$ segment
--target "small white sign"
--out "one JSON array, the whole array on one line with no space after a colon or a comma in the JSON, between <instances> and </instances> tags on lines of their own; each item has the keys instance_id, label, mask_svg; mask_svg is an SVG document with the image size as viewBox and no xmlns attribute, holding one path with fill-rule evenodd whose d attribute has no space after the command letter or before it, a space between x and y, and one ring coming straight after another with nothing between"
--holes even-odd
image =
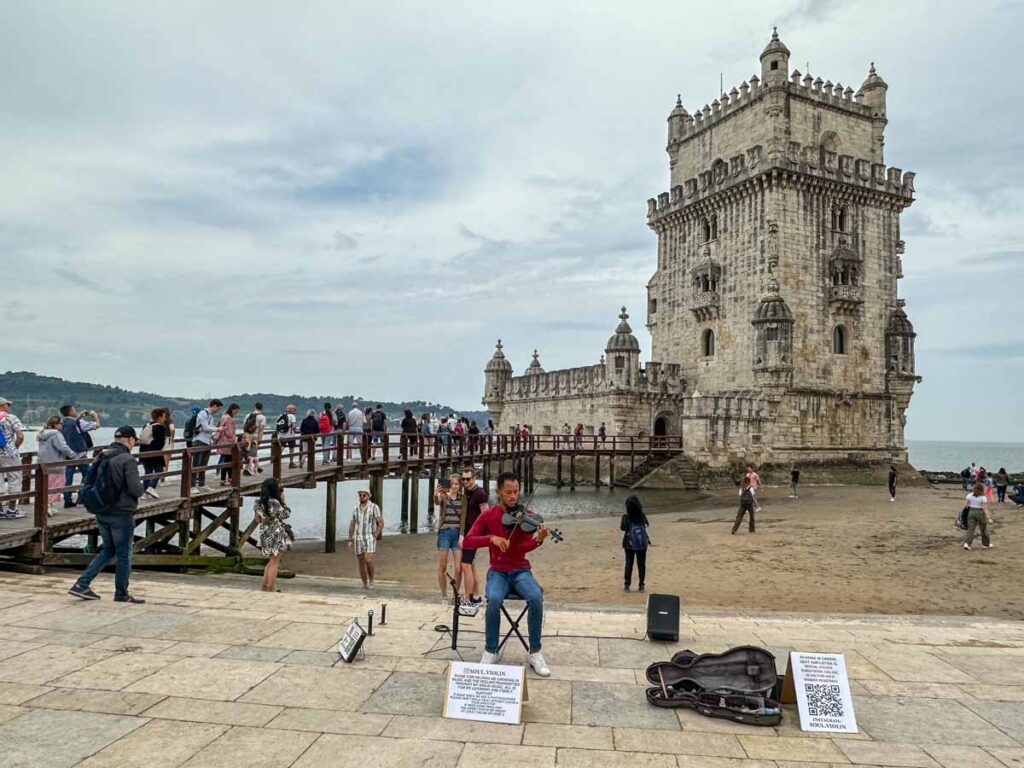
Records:
<instances>
[{"instance_id":1,"label":"small white sign","mask_svg":"<svg viewBox=\"0 0 1024 768\"><path fill-rule=\"evenodd\" d=\"M838 733L858 733L845 662L843 654L791 652L784 687L783 701L791 701L791 697L786 695L787 689L795 695L802 731Z\"/></svg>"},{"instance_id":2,"label":"small white sign","mask_svg":"<svg viewBox=\"0 0 1024 768\"><path fill-rule=\"evenodd\" d=\"M366 637L366 632L354 619L339 642L338 651L343 660L348 663L352 663L360 649L362 644Z\"/></svg>"},{"instance_id":3,"label":"small white sign","mask_svg":"<svg viewBox=\"0 0 1024 768\"><path fill-rule=\"evenodd\" d=\"M484 664L461 662L451 662L449 669L445 703L443 717L448 718L514 724L521 723L522 706L525 696L525 669L521 666Z\"/></svg>"}]
</instances>

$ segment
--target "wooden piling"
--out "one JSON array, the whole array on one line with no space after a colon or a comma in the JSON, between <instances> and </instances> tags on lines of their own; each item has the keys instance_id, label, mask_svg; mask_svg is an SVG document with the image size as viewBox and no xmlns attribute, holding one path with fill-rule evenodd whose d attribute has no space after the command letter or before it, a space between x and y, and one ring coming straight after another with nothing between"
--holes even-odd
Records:
<instances>
[{"instance_id":1,"label":"wooden piling","mask_svg":"<svg viewBox=\"0 0 1024 768\"><path fill-rule=\"evenodd\" d=\"M325 527L325 538L324 549L325 553L334 553L336 550L337 530L336 526L337 522L337 480L329 478L326 482L326 504Z\"/></svg>"},{"instance_id":2,"label":"wooden piling","mask_svg":"<svg viewBox=\"0 0 1024 768\"><path fill-rule=\"evenodd\" d=\"M599 490L601 482L600 473L600 453L595 450L594 457L594 467L595 471L594 478L594 482L595 490Z\"/></svg>"},{"instance_id":3,"label":"wooden piling","mask_svg":"<svg viewBox=\"0 0 1024 768\"><path fill-rule=\"evenodd\" d=\"M403 468L401 480L401 529L404 533L409 531L409 499L410 495L409 480L409 474L408 470Z\"/></svg>"},{"instance_id":4,"label":"wooden piling","mask_svg":"<svg viewBox=\"0 0 1024 768\"><path fill-rule=\"evenodd\" d=\"M412 474L412 484L410 498L410 509L409 532L416 533L418 529L419 505L419 492L420 480L419 471L415 470Z\"/></svg>"},{"instance_id":5,"label":"wooden piling","mask_svg":"<svg viewBox=\"0 0 1024 768\"><path fill-rule=\"evenodd\" d=\"M575 464L576 454L574 452L570 454L570 465L569 469L570 473L570 490L574 492L576 483Z\"/></svg>"},{"instance_id":6,"label":"wooden piling","mask_svg":"<svg viewBox=\"0 0 1024 768\"><path fill-rule=\"evenodd\" d=\"M556 488L559 489L563 487L563 465L561 452L556 455Z\"/></svg>"},{"instance_id":7,"label":"wooden piling","mask_svg":"<svg viewBox=\"0 0 1024 768\"><path fill-rule=\"evenodd\" d=\"M615 485L615 459L614 453L608 456L609 466L609 490L613 490Z\"/></svg>"}]
</instances>

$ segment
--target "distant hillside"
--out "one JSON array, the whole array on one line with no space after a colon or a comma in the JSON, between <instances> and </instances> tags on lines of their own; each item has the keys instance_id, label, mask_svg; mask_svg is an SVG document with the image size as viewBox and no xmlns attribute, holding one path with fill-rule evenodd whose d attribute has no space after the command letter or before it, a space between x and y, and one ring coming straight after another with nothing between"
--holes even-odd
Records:
<instances>
[{"instance_id":1,"label":"distant hillside","mask_svg":"<svg viewBox=\"0 0 1024 768\"><path fill-rule=\"evenodd\" d=\"M41 376L31 372L8 372L0 374L0 394L15 402L14 411L26 424L39 425L66 403L72 403L79 409L97 410L105 425L117 426L123 423L141 425L145 423L152 409L158 407L171 407L175 422L182 424L186 421L193 405L202 405L202 401L143 392L128 391L119 387L69 381L55 377ZM475 420L482 426L488 418L487 411L459 411L446 405L419 400L399 403L362 398L357 396L305 395L282 395L267 393L218 396L226 404L237 402L245 414L259 400L271 420L281 413L288 404L295 404L301 419L309 409L320 410L324 402L343 403L348 411L354 402L364 407L381 403L391 418L400 417L403 410L409 408L418 416L423 413L455 413Z\"/></svg>"}]
</instances>

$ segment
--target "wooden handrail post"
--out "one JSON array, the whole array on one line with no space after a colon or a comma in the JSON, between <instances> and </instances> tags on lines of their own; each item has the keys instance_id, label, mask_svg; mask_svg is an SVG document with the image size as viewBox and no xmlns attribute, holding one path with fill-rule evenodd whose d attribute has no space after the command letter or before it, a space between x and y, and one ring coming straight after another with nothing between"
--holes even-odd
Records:
<instances>
[{"instance_id":1,"label":"wooden handrail post","mask_svg":"<svg viewBox=\"0 0 1024 768\"><path fill-rule=\"evenodd\" d=\"M271 453L272 471L273 477L280 482L282 475L282 447L279 438L278 433L274 432L271 436Z\"/></svg>"},{"instance_id":2,"label":"wooden handrail post","mask_svg":"<svg viewBox=\"0 0 1024 768\"><path fill-rule=\"evenodd\" d=\"M338 431L336 439L336 451L335 462L339 470L343 471L344 467L344 450L345 432Z\"/></svg>"},{"instance_id":3,"label":"wooden handrail post","mask_svg":"<svg viewBox=\"0 0 1024 768\"><path fill-rule=\"evenodd\" d=\"M34 527L42 529L45 533L48 521L48 489L47 474L41 464L37 464L34 471L34 482L35 486L34 493Z\"/></svg>"},{"instance_id":4,"label":"wooden handrail post","mask_svg":"<svg viewBox=\"0 0 1024 768\"><path fill-rule=\"evenodd\" d=\"M237 441L231 445L231 484L234 489L239 489L241 484L242 468L241 446Z\"/></svg>"},{"instance_id":5,"label":"wooden handrail post","mask_svg":"<svg viewBox=\"0 0 1024 768\"><path fill-rule=\"evenodd\" d=\"M182 455L182 471L180 489L182 498L187 500L191 498L192 480L192 461L190 448L185 448Z\"/></svg>"},{"instance_id":6,"label":"wooden handrail post","mask_svg":"<svg viewBox=\"0 0 1024 768\"><path fill-rule=\"evenodd\" d=\"M314 435L307 435L305 449L306 457L306 470L312 475L315 471L316 442L319 436Z\"/></svg>"},{"instance_id":7,"label":"wooden handrail post","mask_svg":"<svg viewBox=\"0 0 1024 768\"><path fill-rule=\"evenodd\" d=\"M21 489L21 493L29 493L31 490L31 485L32 479L31 472L26 468L33 463L34 455L30 453L25 455L21 458L23 469L21 474L22 478ZM19 501L15 503L19 505L26 502L24 500L19 500Z\"/></svg>"}]
</instances>

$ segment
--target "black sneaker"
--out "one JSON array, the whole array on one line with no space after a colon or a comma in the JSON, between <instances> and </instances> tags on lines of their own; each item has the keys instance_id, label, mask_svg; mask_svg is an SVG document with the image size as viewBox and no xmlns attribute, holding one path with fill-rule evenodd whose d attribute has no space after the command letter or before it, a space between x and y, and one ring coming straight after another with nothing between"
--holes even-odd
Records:
<instances>
[{"instance_id":1,"label":"black sneaker","mask_svg":"<svg viewBox=\"0 0 1024 768\"><path fill-rule=\"evenodd\" d=\"M138 604L144 604L146 600L138 598L131 595L129 595L125 597L115 597L113 601L119 603Z\"/></svg>"},{"instance_id":2,"label":"black sneaker","mask_svg":"<svg viewBox=\"0 0 1024 768\"><path fill-rule=\"evenodd\" d=\"M100 596L98 595L89 588L85 588L83 589L76 586L78 585L74 585L68 589L68 594L84 600L101 600Z\"/></svg>"},{"instance_id":3,"label":"black sneaker","mask_svg":"<svg viewBox=\"0 0 1024 768\"><path fill-rule=\"evenodd\" d=\"M640 585L638 588L638 591L642 593L645 592L645 587L644 585Z\"/></svg>"},{"instance_id":4,"label":"black sneaker","mask_svg":"<svg viewBox=\"0 0 1024 768\"><path fill-rule=\"evenodd\" d=\"M66 502L63 504L63 508L67 509L74 508L78 506L77 503L73 502Z\"/></svg>"}]
</instances>

